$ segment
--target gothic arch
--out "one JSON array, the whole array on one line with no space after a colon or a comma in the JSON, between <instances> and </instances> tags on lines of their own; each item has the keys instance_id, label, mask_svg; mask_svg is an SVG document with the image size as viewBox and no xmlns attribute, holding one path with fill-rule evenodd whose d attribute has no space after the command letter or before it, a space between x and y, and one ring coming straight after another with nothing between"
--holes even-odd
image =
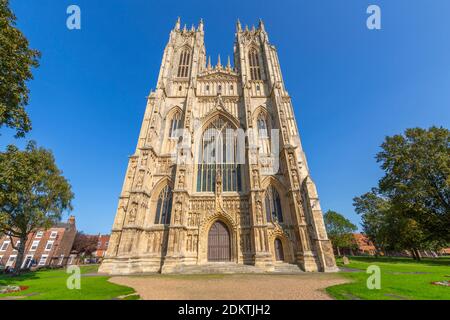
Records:
<instances>
[{"instance_id":1,"label":"gothic arch","mask_svg":"<svg viewBox=\"0 0 450 320\"><path fill-rule=\"evenodd\" d=\"M178 55L178 53L183 51L187 51L191 52L193 50L191 46L185 42L185 43L182 44L177 47L176 47L175 51Z\"/></svg>"},{"instance_id":2,"label":"gothic arch","mask_svg":"<svg viewBox=\"0 0 450 320\"><path fill-rule=\"evenodd\" d=\"M260 50L260 46L258 45L254 39L252 39L247 45L247 54L251 52L252 50L257 52L259 55Z\"/></svg>"},{"instance_id":3,"label":"gothic arch","mask_svg":"<svg viewBox=\"0 0 450 320\"><path fill-rule=\"evenodd\" d=\"M203 132L210 124L216 120L216 118L221 117L230 122L235 128L236 129L240 127L240 124L238 120L231 114L226 110L222 107L221 110L215 110L207 115L203 120L203 122L200 130L203 134Z\"/></svg>"},{"instance_id":4,"label":"gothic arch","mask_svg":"<svg viewBox=\"0 0 450 320\"><path fill-rule=\"evenodd\" d=\"M202 124L196 130L194 134L195 148L194 150L198 150L199 145L201 144L203 135L208 126L219 118L222 118L231 124L234 128L235 129L239 129L240 125L237 119L235 118L225 110L221 109L223 110L216 110L209 114L206 118L202 120Z\"/></svg>"},{"instance_id":5,"label":"gothic arch","mask_svg":"<svg viewBox=\"0 0 450 320\"><path fill-rule=\"evenodd\" d=\"M263 178L261 182L261 187L263 190L266 189L271 185L275 187L280 195L284 197L286 197L286 192L285 188L283 184L278 177L272 176L267 176Z\"/></svg>"},{"instance_id":6,"label":"gothic arch","mask_svg":"<svg viewBox=\"0 0 450 320\"><path fill-rule=\"evenodd\" d=\"M173 115L177 113L178 111L182 116L183 114L183 110L177 105L176 105L167 110L167 112L165 114L164 118L166 121L171 119Z\"/></svg>"},{"instance_id":7,"label":"gothic arch","mask_svg":"<svg viewBox=\"0 0 450 320\"><path fill-rule=\"evenodd\" d=\"M288 224L294 221L291 216L290 204L289 203L289 198L285 188L278 178L272 176L268 176L263 179L261 183L261 188L264 190L268 190L269 186L274 187L276 191L277 191L281 201L281 207L283 216L284 224ZM264 216L266 216L266 210L265 205L266 205L265 201L266 193L264 192L263 200L264 204ZM278 222L273 225L278 226Z\"/></svg>"},{"instance_id":8,"label":"gothic arch","mask_svg":"<svg viewBox=\"0 0 450 320\"><path fill-rule=\"evenodd\" d=\"M231 262L237 262L238 252L238 245L237 247L238 239L237 240L238 229L237 224L234 220L231 215L224 211L217 211L203 220L199 228L199 244L198 263L206 263L208 260L208 239L209 231L215 222L219 221L225 224L228 229L230 233L231 249Z\"/></svg>"},{"instance_id":9,"label":"gothic arch","mask_svg":"<svg viewBox=\"0 0 450 320\"><path fill-rule=\"evenodd\" d=\"M275 246L274 246L276 238L280 240L282 244L284 255L284 261L294 263L295 261L294 249L288 236L278 225L275 229L269 231L268 233L269 249L272 255L273 260L275 261L276 259Z\"/></svg>"},{"instance_id":10,"label":"gothic arch","mask_svg":"<svg viewBox=\"0 0 450 320\"><path fill-rule=\"evenodd\" d=\"M252 120L255 119L262 113L265 115L268 120L270 120L270 124L272 124L272 116L269 114L267 106L263 105L261 105L256 108L255 109L252 114Z\"/></svg>"},{"instance_id":11,"label":"gothic arch","mask_svg":"<svg viewBox=\"0 0 450 320\"><path fill-rule=\"evenodd\" d=\"M144 222L144 226L147 227L151 225L154 225L154 222L156 210L158 198L160 194L166 186L167 186L173 190L174 185L172 179L168 177L163 177L155 184L150 194L150 200L146 215L145 216Z\"/></svg>"},{"instance_id":12,"label":"gothic arch","mask_svg":"<svg viewBox=\"0 0 450 320\"><path fill-rule=\"evenodd\" d=\"M195 182L196 192L214 192L216 175L219 169L221 170L223 179L222 187L224 192L239 192L243 190L242 167L244 156L243 151L245 136L239 132L233 131L240 127L238 121L222 110L217 110L207 117L202 126L197 129L194 137L195 163ZM213 131L207 129L218 129L219 136ZM226 130L232 130L231 133Z\"/></svg>"}]
</instances>

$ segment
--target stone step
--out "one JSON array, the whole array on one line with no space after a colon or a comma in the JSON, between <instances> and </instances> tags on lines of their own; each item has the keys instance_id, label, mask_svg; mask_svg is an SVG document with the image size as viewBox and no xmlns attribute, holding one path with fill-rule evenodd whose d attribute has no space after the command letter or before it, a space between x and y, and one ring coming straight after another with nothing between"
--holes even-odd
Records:
<instances>
[{"instance_id":1,"label":"stone step","mask_svg":"<svg viewBox=\"0 0 450 320\"><path fill-rule=\"evenodd\" d=\"M202 265L184 265L179 267L174 273L191 274L222 274L245 273L282 273L287 274L300 273L304 272L298 267L299 266L286 263L276 263L274 266L274 271L267 271L258 267L251 265L246 265L231 263L210 263Z\"/></svg>"},{"instance_id":2,"label":"stone step","mask_svg":"<svg viewBox=\"0 0 450 320\"><path fill-rule=\"evenodd\" d=\"M300 269L297 265L285 263L277 263L273 266L275 267L273 272L276 273L303 273L304 271Z\"/></svg>"}]
</instances>

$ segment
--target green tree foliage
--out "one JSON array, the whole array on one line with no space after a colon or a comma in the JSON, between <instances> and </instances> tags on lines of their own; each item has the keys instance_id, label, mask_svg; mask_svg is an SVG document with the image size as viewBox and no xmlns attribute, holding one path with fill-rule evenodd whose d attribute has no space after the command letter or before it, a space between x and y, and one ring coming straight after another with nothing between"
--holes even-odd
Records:
<instances>
[{"instance_id":1,"label":"green tree foliage","mask_svg":"<svg viewBox=\"0 0 450 320\"><path fill-rule=\"evenodd\" d=\"M396 135L392 137L387 137L382 146L382 150L377 156L377 160L385 172L385 176L379 182L380 191L391 199L391 204L407 218L415 220L427 235L427 240L443 240L450 243L450 131L444 128L432 127L428 130L416 128L406 130L404 135Z\"/></svg>"},{"instance_id":2,"label":"green tree foliage","mask_svg":"<svg viewBox=\"0 0 450 320\"><path fill-rule=\"evenodd\" d=\"M340 248L353 248L355 245L353 238L352 233L356 231L357 227L342 215L334 211L328 210L324 215L324 220L328 235L332 243L336 248L338 255L340 255Z\"/></svg>"},{"instance_id":3,"label":"green tree foliage","mask_svg":"<svg viewBox=\"0 0 450 320\"><path fill-rule=\"evenodd\" d=\"M9 145L5 152L0 152L0 231L12 237L20 239L19 248L13 247L18 251L15 274L19 274L28 234L42 228L48 228L53 224L60 220L63 212L72 209L71 202L73 195L70 185L57 167L52 152L45 149L38 148L34 142L30 142L24 151L20 151L17 147Z\"/></svg>"},{"instance_id":4,"label":"green tree foliage","mask_svg":"<svg viewBox=\"0 0 450 320\"><path fill-rule=\"evenodd\" d=\"M437 249L450 243L450 131L443 128L432 127L427 130L416 128L406 130L404 134L386 138L376 158L385 172L379 183L378 188L372 191L354 199L355 211L362 216L364 232L374 243L378 250L409 250L415 259L420 259L419 250L426 249Z\"/></svg>"},{"instance_id":5,"label":"green tree foliage","mask_svg":"<svg viewBox=\"0 0 450 320\"><path fill-rule=\"evenodd\" d=\"M30 69L39 65L40 52L30 49L28 41L22 33L16 27L16 18L10 9L8 0L0 0L0 128L4 126L16 129L16 137L23 137L25 133L31 130L31 123L25 110L25 107L28 103L29 90L26 82L34 78Z\"/></svg>"}]
</instances>

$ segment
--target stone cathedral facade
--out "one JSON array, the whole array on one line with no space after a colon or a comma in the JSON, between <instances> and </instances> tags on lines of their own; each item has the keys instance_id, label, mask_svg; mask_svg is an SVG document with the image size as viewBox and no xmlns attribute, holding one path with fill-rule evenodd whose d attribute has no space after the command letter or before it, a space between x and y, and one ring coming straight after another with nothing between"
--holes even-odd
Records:
<instances>
[{"instance_id":1,"label":"stone cathedral facade","mask_svg":"<svg viewBox=\"0 0 450 320\"><path fill-rule=\"evenodd\" d=\"M231 269L246 265L263 272L273 271L280 265L290 265L301 270L311 272L317 271L328 272L337 270L331 244L327 236L315 184L311 179L302 147L290 97L285 87L276 49L270 42L263 22L256 28L243 28L239 21L236 26L233 67L229 59L223 66L219 58L216 66L212 66L206 54L203 20L196 28L182 28L178 19L165 49L156 90L149 95L136 151L130 158L107 253L99 271L116 275L146 272L177 273L196 266L219 264Z\"/></svg>"}]
</instances>

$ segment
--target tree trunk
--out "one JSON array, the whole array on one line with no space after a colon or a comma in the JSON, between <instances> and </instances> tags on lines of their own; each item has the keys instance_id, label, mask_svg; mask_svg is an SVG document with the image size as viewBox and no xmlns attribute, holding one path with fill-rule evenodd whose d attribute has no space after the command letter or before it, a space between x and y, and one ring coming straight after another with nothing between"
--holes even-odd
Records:
<instances>
[{"instance_id":1,"label":"tree trunk","mask_svg":"<svg viewBox=\"0 0 450 320\"><path fill-rule=\"evenodd\" d=\"M20 238L20 244L18 248L17 249L18 252L16 260L13 274L15 275L13 276L19 276L20 274L23 261L24 258L25 248L27 240L27 235L23 236L23 234Z\"/></svg>"},{"instance_id":2,"label":"tree trunk","mask_svg":"<svg viewBox=\"0 0 450 320\"><path fill-rule=\"evenodd\" d=\"M376 246L375 247L375 258L379 258L380 252L380 248Z\"/></svg>"},{"instance_id":3,"label":"tree trunk","mask_svg":"<svg viewBox=\"0 0 450 320\"><path fill-rule=\"evenodd\" d=\"M417 261L421 261L421 256L419 251L415 248L413 249L415 252L415 254L417 258Z\"/></svg>"},{"instance_id":4,"label":"tree trunk","mask_svg":"<svg viewBox=\"0 0 450 320\"><path fill-rule=\"evenodd\" d=\"M341 256L339 247L338 246L336 247L338 256L339 258Z\"/></svg>"},{"instance_id":5,"label":"tree trunk","mask_svg":"<svg viewBox=\"0 0 450 320\"><path fill-rule=\"evenodd\" d=\"M416 257L416 253L414 249L410 249L412 257L414 260L418 260L417 255Z\"/></svg>"}]
</instances>

